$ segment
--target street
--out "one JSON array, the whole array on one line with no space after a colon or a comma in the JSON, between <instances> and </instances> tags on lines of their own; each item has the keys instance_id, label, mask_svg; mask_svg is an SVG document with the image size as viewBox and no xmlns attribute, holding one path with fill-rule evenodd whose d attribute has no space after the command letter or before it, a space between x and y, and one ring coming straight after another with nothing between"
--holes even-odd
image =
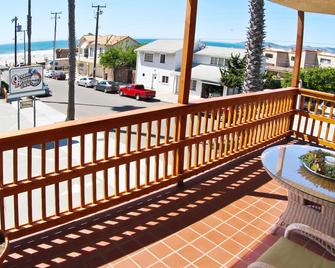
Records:
<instances>
[{"instance_id":1,"label":"street","mask_svg":"<svg viewBox=\"0 0 335 268\"><path fill-rule=\"evenodd\" d=\"M138 101L133 98L125 97L121 97L117 94L105 93L101 91L97 91L93 88L87 88L75 85L75 98L76 102L75 106L76 112L76 118L81 118L90 116L107 115L113 113L155 106L165 104L165 102L155 99L148 101ZM47 97L40 97L40 100L49 106L66 115L67 110L68 94L68 81L63 81L45 78L45 80L53 94L53 96Z\"/></svg>"}]
</instances>

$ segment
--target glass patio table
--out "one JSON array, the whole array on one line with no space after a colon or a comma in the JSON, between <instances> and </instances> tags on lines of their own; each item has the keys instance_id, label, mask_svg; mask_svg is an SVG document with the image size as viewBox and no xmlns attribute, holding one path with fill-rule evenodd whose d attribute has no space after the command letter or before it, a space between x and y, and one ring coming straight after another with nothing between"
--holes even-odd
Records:
<instances>
[{"instance_id":1,"label":"glass patio table","mask_svg":"<svg viewBox=\"0 0 335 268\"><path fill-rule=\"evenodd\" d=\"M273 230L274 231L279 227L286 227L291 223L302 223L310 226L320 231L333 237L335 236L335 180L327 179L317 175L307 170L303 165L299 157L311 150L321 149L319 148L306 145L279 145L267 149L263 152L261 157L264 168L270 176L288 190L288 203L286 209L280 217L276 225Z\"/></svg>"}]
</instances>

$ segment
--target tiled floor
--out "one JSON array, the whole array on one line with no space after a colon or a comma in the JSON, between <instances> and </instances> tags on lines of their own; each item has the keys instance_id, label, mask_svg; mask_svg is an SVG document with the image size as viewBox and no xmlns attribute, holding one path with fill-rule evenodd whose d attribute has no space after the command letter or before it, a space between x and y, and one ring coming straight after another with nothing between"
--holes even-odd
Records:
<instances>
[{"instance_id":1,"label":"tiled floor","mask_svg":"<svg viewBox=\"0 0 335 268\"><path fill-rule=\"evenodd\" d=\"M279 238L281 231L275 236L269 234L270 227L274 224L286 205L287 194L285 190L271 180L262 167L259 156L255 156L226 166L185 183L184 187L173 187L154 196L137 201L53 231L12 243L5 267L127 267L245 267L254 260ZM324 253L313 244L307 244L308 247L317 252ZM297 238L298 243L306 243L305 239Z\"/></svg>"}]
</instances>

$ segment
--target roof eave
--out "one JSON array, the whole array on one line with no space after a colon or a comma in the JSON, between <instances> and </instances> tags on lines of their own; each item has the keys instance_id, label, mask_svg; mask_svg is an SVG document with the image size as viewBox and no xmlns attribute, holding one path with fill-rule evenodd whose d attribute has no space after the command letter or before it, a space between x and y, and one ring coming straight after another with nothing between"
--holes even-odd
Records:
<instances>
[{"instance_id":1,"label":"roof eave","mask_svg":"<svg viewBox=\"0 0 335 268\"><path fill-rule=\"evenodd\" d=\"M268 0L270 1L281 5L301 11L308 12L326 14L335 15L335 1L333 0Z\"/></svg>"}]
</instances>

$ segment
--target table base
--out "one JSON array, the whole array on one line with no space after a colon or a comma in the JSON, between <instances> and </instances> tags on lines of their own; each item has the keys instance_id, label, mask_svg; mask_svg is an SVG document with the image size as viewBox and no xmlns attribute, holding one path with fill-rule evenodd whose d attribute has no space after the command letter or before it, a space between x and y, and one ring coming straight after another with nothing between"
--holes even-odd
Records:
<instances>
[{"instance_id":1,"label":"table base","mask_svg":"<svg viewBox=\"0 0 335 268\"><path fill-rule=\"evenodd\" d=\"M286 210L283 213L276 224L276 227L282 227L286 228L289 224L294 223L302 223L310 226L332 237L335 237L335 204L326 201L307 194L297 190L295 191L290 188L288 194L288 202Z\"/></svg>"}]
</instances>

